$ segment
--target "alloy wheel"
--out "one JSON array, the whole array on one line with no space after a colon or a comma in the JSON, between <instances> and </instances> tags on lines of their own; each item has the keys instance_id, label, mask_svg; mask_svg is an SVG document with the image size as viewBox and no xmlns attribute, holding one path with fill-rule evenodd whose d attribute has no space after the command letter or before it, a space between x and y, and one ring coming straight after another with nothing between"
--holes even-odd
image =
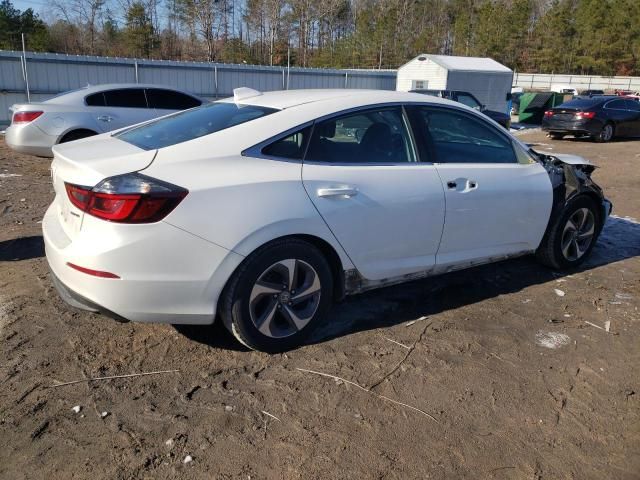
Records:
<instances>
[{"instance_id":1,"label":"alloy wheel","mask_svg":"<svg viewBox=\"0 0 640 480\"><path fill-rule=\"evenodd\" d=\"M561 247L562 253L566 260L573 262L581 258L589 248L593 240L595 232L595 218L592 212L589 208L580 208L573 213L567 221L562 234Z\"/></svg>"},{"instance_id":2,"label":"alloy wheel","mask_svg":"<svg viewBox=\"0 0 640 480\"><path fill-rule=\"evenodd\" d=\"M286 259L277 262L268 267L257 279L251 291L249 301L249 309L251 320L256 328L264 335L273 338L283 338L293 335L301 330L312 320L319 306L322 287L318 273L310 264L298 259Z\"/></svg>"},{"instance_id":3,"label":"alloy wheel","mask_svg":"<svg viewBox=\"0 0 640 480\"><path fill-rule=\"evenodd\" d=\"M610 141L612 139L613 135L613 129L612 125L608 124L603 127L603 129L601 134L602 136L602 140L606 142Z\"/></svg>"}]
</instances>

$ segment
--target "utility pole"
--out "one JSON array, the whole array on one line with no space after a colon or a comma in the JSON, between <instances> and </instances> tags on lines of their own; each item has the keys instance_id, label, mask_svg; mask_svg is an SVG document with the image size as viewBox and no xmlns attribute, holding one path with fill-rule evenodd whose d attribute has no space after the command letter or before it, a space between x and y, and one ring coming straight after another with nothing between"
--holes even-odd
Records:
<instances>
[{"instance_id":1,"label":"utility pole","mask_svg":"<svg viewBox=\"0 0 640 480\"><path fill-rule=\"evenodd\" d=\"M24 81L25 79L26 92L28 103L30 103L30 92L28 76L26 57L25 38L25 34L23 33L21 34L22 46L22 55L23 73Z\"/></svg>"}]
</instances>

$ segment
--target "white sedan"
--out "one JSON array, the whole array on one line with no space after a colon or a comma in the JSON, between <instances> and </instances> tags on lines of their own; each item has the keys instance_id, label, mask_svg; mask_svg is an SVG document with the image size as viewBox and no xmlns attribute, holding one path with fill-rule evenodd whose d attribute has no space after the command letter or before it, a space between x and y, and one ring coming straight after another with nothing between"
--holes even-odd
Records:
<instances>
[{"instance_id":1,"label":"white sedan","mask_svg":"<svg viewBox=\"0 0 640 480\"><path fill-rule=\"evenodd\" d=\"M79 89L61 94L40 103L17 104L12 106L12 122L6 131L6 141L9 147L19 152L44 157L52 157L52 146L122 128L178 111L200 106L207 101L187 93L168 87L137 84L103 84Z\"/></svg>"},{"instance_id":2,"label":"white sedan","mask_svg":"<svg viewBox=\"0 0 640 480\"><path fill-rule=\"evenodd\" d=\"M485 116L460 104L419 94L381 91L342 90L292 91L265 93L239 88L234 97L117 132L54 147L52 173L56 197L45 216L43 226L47 258L58 290L69 303L123 320L211 325L217 317L245 346L266 351L282 351L300 344L313 328L325 321L333 300L369 289L532 253L551 268L575 267L589 255L612 207L589 176L595 167L579 157L537 154Z\"/></svg>"}]
</instances>

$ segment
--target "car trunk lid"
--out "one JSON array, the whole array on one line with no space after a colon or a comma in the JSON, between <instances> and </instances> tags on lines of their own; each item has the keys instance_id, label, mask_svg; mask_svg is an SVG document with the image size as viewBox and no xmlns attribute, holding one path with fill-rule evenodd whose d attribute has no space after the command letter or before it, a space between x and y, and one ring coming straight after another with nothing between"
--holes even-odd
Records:
<instances>
[{"instance_id":1,"label":"car trunk lid","mask_svg":"<svg viewBox=\"0 0 640 480\"><path fill-rule=\"evenodd\" d=\"M143 150L109 135L103 135L87 139L54 146L54 157L51 167L51 175L56 196L54 203L64 232L72 241L81 229L84 212L72 204L67 193L65 184L71 184L91 188L106 178L113 176L142 170L148 167L154 160L157 150Z\"/></svg>"},{"instance_id":2,"label":"car trunk lid","mask_svg":"<svg viewBox=\"0 0 640 480\"><path fill-rule=\"evenodd\" d=\"M553 118L559 120L573 120L578 112L582 111L581 109L573 108L563 108L565 107L559 108L557 107L552 110L553 112Z\"/></svg>"}]
</instances>

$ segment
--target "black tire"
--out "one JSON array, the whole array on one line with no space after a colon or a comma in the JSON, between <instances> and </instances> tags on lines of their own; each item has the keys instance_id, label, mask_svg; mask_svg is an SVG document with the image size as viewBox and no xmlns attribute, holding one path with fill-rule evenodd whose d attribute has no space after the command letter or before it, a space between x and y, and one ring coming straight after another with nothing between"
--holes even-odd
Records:
<instances>
[{"instance_id":1,"label":"black tire","mask_svg":"<svg viewBox=\"0 0 640 480\"><path fill-rule=\"evenodd\" d=\"M226 328L243 344L252 349L272 353L286 351L302 345L314 328L324 321L333 301L333 279L329 264L321 252L313 245L305 241L297 239L281 239L262 247L245 259L229 280L221 296L218 313ZM297 284L301 290L311 277L318 279L319 284L308 289L318 289L319 295L294 305ZM280 293L270 290L271 286L285 283L284 276L279 280L278 275L290 272L283 269L283 264L295 260L293 269L296 273L292 274L294 285L289 284L287 288L281 288ZM310 318L301 329L297 330L290 312L299 307L308 310L303 314ZM269 293L260 293L252 299L255 290L268 283ZM266 311L266 315L256 315L260 309ZM262 316L268 320L260 322ZM266 275L269 281L263 281ZM295 319L302 320L296 314ZM257 324L262 326L262 332Z\"/></svg>"},{"instance_id":2,"label":"black tire","mask_svg":"<svg viewBox=\"0 0 640 480\"><path fill-rule=\"evenodd\" d=\"M59 143L61 144L97 135L97 133L93 131L85 129L80 129L76 130L73 130L65 134L61 139Z\"/></svg>"},{"instance_id":3,"label":"black tire","mask_svg":"<svg viewBox=\"0 0 640 480\"><path fill-rule=\"evenodd\" d=\"M592 138L598 143L605 143L610 141L614 139L615 133L615 126L609 122L604 125L599 133Z\"/></svg>"},{"instance_id":4,"label":"black tire","mask_svg":"<svg viewBox=\"0 0 640 480\"><path fill-rule=\"evenodd\" d=\"M581 264L590 254L596 242L602 227L601 211L593 200L585 195L581 195L572 200L548 227L536 254L537 259L543 264L549 267L560 270L574 268ZM577 247L563 251L563 245L566 245L572 232L568 225L569 220L575 218L574 216L587 208L593 219L593 234L588 245L580 244L581 253L577 258L573 258L571 251L580 252ZM588 230L588 223L584 228Z\"/></svg>"},{"instance_id":5,"label":"black tire","mask_svg":"<svg viewBox=\"0 0 640 480\"><path fill-rule=\"evenodd\" d=\"M550 136L549 137L554 140L561 140L563 139L565 135L564 134L556 133L552 133L548 135Z\"/></svg>"}]
</instances>

